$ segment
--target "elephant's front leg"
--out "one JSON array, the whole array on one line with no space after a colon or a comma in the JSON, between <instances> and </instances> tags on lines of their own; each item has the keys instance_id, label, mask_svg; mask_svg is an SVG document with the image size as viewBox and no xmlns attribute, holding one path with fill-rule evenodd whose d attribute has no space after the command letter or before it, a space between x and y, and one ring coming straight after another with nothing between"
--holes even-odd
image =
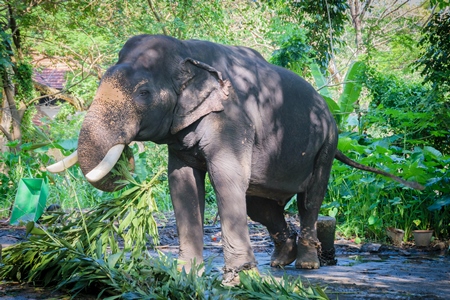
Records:
<instances>
[{"instance_id":1,"label":"elephant's front leg","mask_svg":"<svg viewBox=\"0 0 450 300\"><path fill-rule=\"evenodd\" d=\"M205 197L205 185L204 181L206 172L189 167L169 150L169 162L168 166L169 174L169 184L172 202L173 203L180 245L179 250L179 260L185 262L185 270L189 271L194 260L198 264L203 261L203 228Z\"/></svg>"},{"instance_id":2,"label":"elephant's front leg","mask_svg":"<svg viewBox=\"0 0 450 300\"><path fill-rule=\"evenodd\" d=\"M209 167L209 174L216 193L219 213L221 222L222 238L225 264L224 271L224 284L235 284L239 282L237 276L239 271L256 269L256 260L251 246L248 228L245 195L247 188L248 180L245 176L247 172L242 167L242 165L234 161L233 156L226 160L219 160L224 163L222 166L213 163Z\"/></svg>"}]
</instances>

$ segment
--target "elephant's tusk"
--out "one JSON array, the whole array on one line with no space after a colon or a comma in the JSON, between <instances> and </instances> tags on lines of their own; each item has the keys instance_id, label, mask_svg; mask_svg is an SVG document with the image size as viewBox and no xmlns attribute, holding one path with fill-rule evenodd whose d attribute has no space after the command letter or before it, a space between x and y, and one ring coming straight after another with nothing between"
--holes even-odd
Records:
<instances>
[{"instance_id":1,"label":"elephant's tusk","mask_svg":"<svg viewBox=\"0 0 450 300\"><path fill-rule=\"evenodd\" d=\"M122 153L125 146L124 144L119 144L112 147L107 153L101 162L92 170L85 176L89 182L97 182L106 176L112 169L119 159Z\"/></svg>"},{"instance_id":2,"label":"elephant's tusk","mask_svg":"<svg viewBox=\"0 0 450 300\"><path fill-rule=\"evenodd\" d=\"M52 173L56 173L61 172L67 169L72 166L78 162L78 156L77 151L74 151L73 153L66 157L62 160L56 163L46 167L47 170Z\"/></svg>"}]
</instances>

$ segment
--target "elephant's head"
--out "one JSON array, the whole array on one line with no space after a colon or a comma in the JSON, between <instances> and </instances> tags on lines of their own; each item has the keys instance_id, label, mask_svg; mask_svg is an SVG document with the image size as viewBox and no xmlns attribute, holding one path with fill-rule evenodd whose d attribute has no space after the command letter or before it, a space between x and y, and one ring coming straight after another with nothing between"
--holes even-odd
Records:
<instances>
[{"instance_id":1,"label":"elephant's head","mask_svg":"<svg viewBox=\"0 0 450 300\"><path fill-rule=\"evenodd\" d=\"M111 171L125 148L128 159L133 157L127 146L131 141L152 141L158 143L167 143L179 132L209 113L223 110L222 101L227 98L229 83L222 80L221 73L205 63L192 59L192 50L188 49L182 42L169 37L141 35L129 39L120 52L117 64L108 69L102 79L93 102L88 111L81 128L77 150L80 167L88 180L96 187L105 191L111 191L117 188L117 176L113 176ZM76 161L76 154L68 159L48 168L51 172L63 170Z\"/></svg>"}]
</instances>

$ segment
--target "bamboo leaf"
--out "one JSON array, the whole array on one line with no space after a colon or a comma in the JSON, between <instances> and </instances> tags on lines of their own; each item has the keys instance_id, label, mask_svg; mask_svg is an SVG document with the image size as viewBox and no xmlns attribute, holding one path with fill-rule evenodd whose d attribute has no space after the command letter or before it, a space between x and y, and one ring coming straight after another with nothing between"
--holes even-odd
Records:
<instances>
[{"instance_id":1,"label":"bamboo leaf","mask_svg":"<svg viewBox=\"0 0 450 300\"><path fill-rule=\"evenodd\" d=\"M34 227L34 221L31 221L27 223L26 226L26 235L30 234L32 230Z\"/></svg>"},{"instance_id":2,"label":"bamboo leaf","mask_svg":"<svg viewBox=\"0 0 450 300\"><path fill-rule=\"evenodd\" d=\"M128 189L124 192L122 193L122 197L125 197L130 195L135 192L139 191L140 187L141 186L135 186L133 187Z\"/></svg>"},{"instance_id":3,"label":"bamboo leaf","mask_svg":"<svg viewBox=\"0 0 450 300\"><path fill-rule=\"evenodd\" d=\"M101 258L103 256L102 253L103 255L102 248L102 240L101 238L97 239L96 248L96 250L97 258Z\"/></svg>"},{"instance_id":4,"label":"bamboo leaf","mask_svg":"<svg viewBox=\"0 0 450 300\"><path fill-rule=\"evenodd\" d=\"M108 266L110 269L114 269L117 263L122 256L122 253L117 253L110 255L107 260L108 260Z\"/></svg>"},{"instance_id":5,"label":"bamboo leaf","mask_svg":"<svg viewBox=\"0 0 450 300\"><path fill-rule=\"evenodd\" d=\"M120 222L118 231L120 232L118 233L122 233L125 228L129 227L129 226L135 215L134 209L130 209L127 216Z\"/></svg>"}]
</instances>

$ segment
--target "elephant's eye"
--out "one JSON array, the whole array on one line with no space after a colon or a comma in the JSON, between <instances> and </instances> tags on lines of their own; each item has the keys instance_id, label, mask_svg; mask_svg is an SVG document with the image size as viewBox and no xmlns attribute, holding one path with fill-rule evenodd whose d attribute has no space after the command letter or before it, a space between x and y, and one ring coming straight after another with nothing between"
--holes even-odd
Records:
<instances>
[{"instance_id":1,"label":"elephant's eye","mask_svg":"<svg viewBox=\"0 0 450 300\"><path fill-rule=\"evenodd\" d=\"M149 91L147 90L143 90L139 91L139 96L141 97L145 97L149 95Z\"/></svg>"}]
</instances>

